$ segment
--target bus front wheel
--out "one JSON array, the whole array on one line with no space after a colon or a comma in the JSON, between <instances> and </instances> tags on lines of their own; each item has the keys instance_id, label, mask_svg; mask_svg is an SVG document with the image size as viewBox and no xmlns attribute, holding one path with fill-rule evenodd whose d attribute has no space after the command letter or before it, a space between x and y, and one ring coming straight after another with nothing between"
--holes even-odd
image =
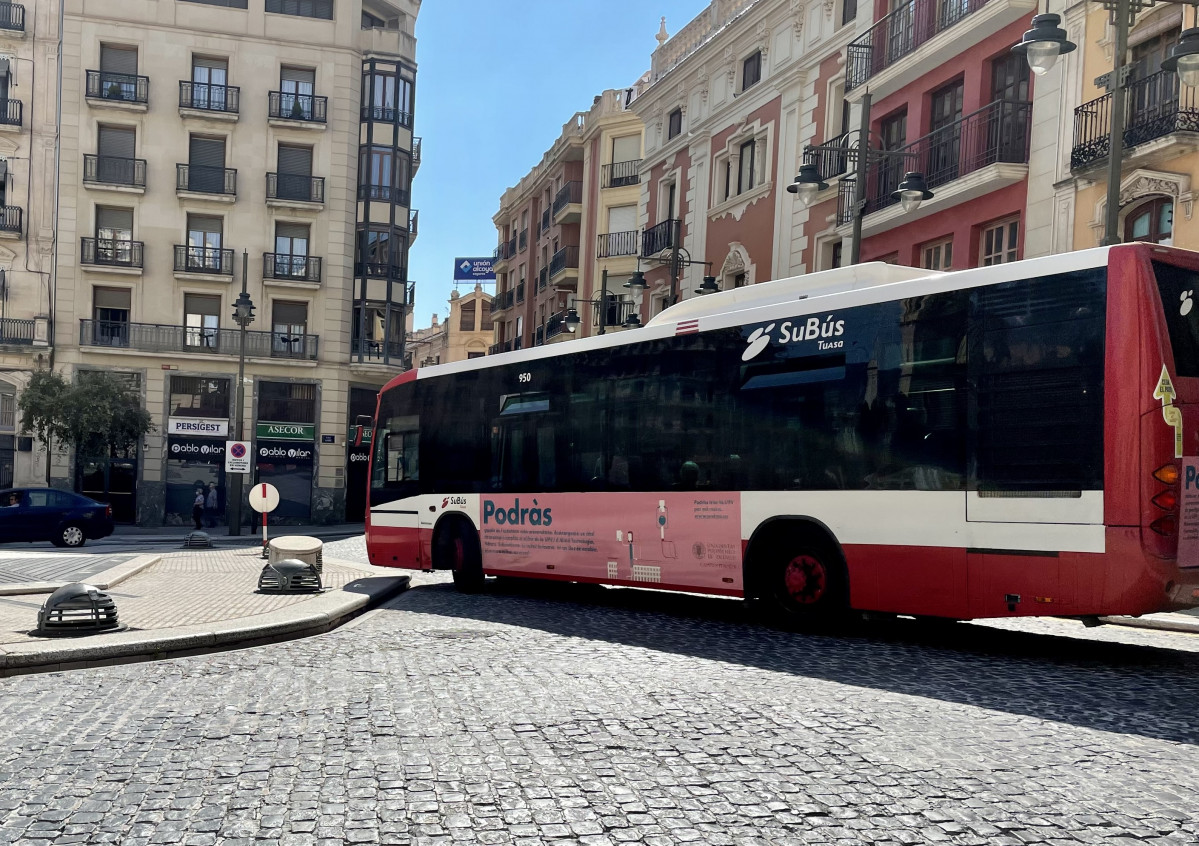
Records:
<instances>
[{"instance_id":1,"label":"bus front wheel","mask_svg":"<svg viewBox=\"0 0 1199 846\"><path fill-rule=\"evenodd\" d=\"M482 567L480 545L477 531L461 520L455 520L439 529L435 543L435 569L451 569L454 585L462 592L471 593L479 591L486 582Z\"/></svg>"}]
</instances>

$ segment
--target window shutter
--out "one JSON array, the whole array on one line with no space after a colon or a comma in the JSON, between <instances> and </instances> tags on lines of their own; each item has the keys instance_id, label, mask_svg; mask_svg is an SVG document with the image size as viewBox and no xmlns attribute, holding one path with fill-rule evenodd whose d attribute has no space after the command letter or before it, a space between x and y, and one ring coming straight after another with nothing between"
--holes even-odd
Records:
<instances>
[{"instance_id":1,"label":"window shutter","mask_svg":"<svg viewBox=\"0 0 1199 846\"><path fill-rule=\"evenodd\" d=\"M109 157L131 159L135 157L135 130L115 127L100 126L98 136L98 154L103 157Z\"/></svg>"},{"instance_id":2,"label":"window shutter","mask_svg":"<svg viewBox=\"0 0 1199 846\"><path fill-rule=\"evenodd\" d=\"M221 217L198 215L189 215L187 223L189 232L199 232L210 233L220 235L222 231L222 225L223 221Z\"/></svg>"},{"instance_id":3,"label":"window shutter","mask_svg":"<svg viewBox=\"0 0 1199 846\"><path fill-rule=\"evenodd\" d=\"M278 173L283 174L310 176L312 171L312 148L280 145L278 149Z\"/></svg>"},{"instance_id":4,"label":"window shutter","mask_svg":"<svg viewBox=\"0 0 1199 846\"><path fill-rule=\"evenodd\" d=\"M193 314L218 316L220 312L220 297L211 295L185 294L185 301L184 310L185 314Z\"/></svg>"},{"instance_id":5,"label":"window shutter","mask_svg":"<svg viewBox=\"0 0 1199 846\"><path fill-rule=\"evenodd\" d=\"M307 224L291 223L276 223L276 238L300 239L307 240L309 236L309 228Z\"/></svg>"},{"instance_id":6,"label":"window shutter","mask_svg":"<svg viewBox=\"0 0 1199 846\"><path fill-rule=\"evenodd\" d=\"M299 83L306 83L310 86L314 86L315 80L315 71L310 69L291 67L283 67L281 70L281 80Z\"/></svg>"},{"instance_id":7,"label":"window shutter","mask_svg":"<svg viewBox=\"0 0 1199 846\"><path fill-rule=\"evenodd\" d=\"M273 324L278 325L306 325L307 319L307 303L277 302L273 302Z\"/></svg>"},{"instance_id":8,"label":"window shutter","mask_svg":"<svg viewBox=\"0 0 1199 846\"><path fill-rule=\"evenodd\" d=\"M613 163L617 163L636 160L640 157L640 138L634 135L615 138L613 144Z\"/></svg>"},{"instance_id":9,"label":"window shutter","mask_svg":"<svg viewBox=\"0 0 1199 846\"><path fill-rule=\"evenodd\" d=\"M637 229L637 207L633 205L609 207L608 226L608 233L629 232Z\"/></svg>"},{"instance_id":10,"label":"window shutter","mask_svg":"<svg viewBox=\"0 0 1199 846\"><path fill-rule=\"evenodd\" d=\"M98 287L93 290L94 307L98 309L103 308L122 309L126 310L130 309L131 296L129 289L102 288Z\"/></svg>"},{"instance_id":11,"label":"window shutter","mask_svg":"<svg viewBox=\"0 0 1199 846\"><path fill-rule=\"evenodd\" d=\"M191 136L189 144L189 165L194 166L199 166L217 168L224 168L225 158L225 143L223 139L216 139Z\"/></svg>"},{"instance_id":12,"label":"window shutter","mask_svg":"<svg viewBox=\"0 0 1199 846\"><path fill-rule=\"evenodd\" d=\"M97 208L96 220L97 228L101 230L110 230L122 232L131 232L133 224L133 213L132 209L104 207Z\"/></svg>"},{"instance_id":13,"label":"window shutter","mask_svg":"<svg viewBox=\"0 0 1199 846\"><path fill-rule=\"evenodd\" d=\"M136 48L119 47L107 45L101 45L100 62L100 70L108 72L137 75L137 52Z\"/></svg>"}]
</instances>

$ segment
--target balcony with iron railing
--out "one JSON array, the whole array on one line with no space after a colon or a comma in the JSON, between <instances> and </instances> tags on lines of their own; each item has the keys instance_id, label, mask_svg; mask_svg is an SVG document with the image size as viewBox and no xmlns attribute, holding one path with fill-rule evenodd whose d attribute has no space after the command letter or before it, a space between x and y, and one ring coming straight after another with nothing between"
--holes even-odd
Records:
<instances>
[{"instance_id":1,"label":"balcony with iron railing","mask_svg":"<svg viewBox=\"0 0 1199 846\"><path fill-rule=\"evenodd\" d=\"M236 196L237 169L177 163L177 193L201 194L219 197L229 202L233 202Z\"/></svg>"},{"instance_id":2,"label":"balcony with iron railing","mask_svg":"<svg viewBox=\"0 0 1199 846\"><path fill-rule=\"evenodd\" d=\"M88 69L85 73L85 97L95 105L109 105L132 106L144 111L148 103L148 90L149 80L146 76Z\"/></svg>"},{"instance_id":3,"label":"balcony with iron railing","mask_svg":"<svg viewBox=\"0 0 1199 846\"><path fill-rule=\"evenodd\" d=\"M81 241L80 264L104 268L139 270L143 267L143 242L123 239L83 237Z\"/></svg>"},{"instance_id":4,"label":"balcony with iron railing","mask_svg":"<svg viewBox=\"0 0 1199 846\"><path fill-rule=\"evenodd\" d=\"M514 349L520 349L519 345L514 347L514 341L511 339L505 341L499 342L490 346L488 350L488 354L492 355L511 351Z\"/></svg>"},{"instance_id":5,"label":"balcony with iron railing","mask_svg":"<svg viewBox=\"0 0 1199 846\"><path fill-rule=\"evenodd\" d=\"M0 30L16 31L21 32L25 32L25 8L23 4L9 3L0 3Z\"/></svg>"},{"instance_id":6,"label":"balcony with iron railing","mask_svg":"<svg viewBox=\"0 0 1199 846\"><path fill-rule=\"evenodd\" d=\"M409 213L408 229L409 239L409 243L415 240L419 233L419 210L413 209Z\"/></svg>"},{"instance_id":7,"label":"balcony with iron railing","mask_svg":"<svg viewBox=\"0 0 1199 846\"><path fill-rule=\"evenodd\" d=\"M601 297L597 297L591 304L592 308L592 326L596 328L603 327L621 327L629 315L636 311L636 304L630 299L609 294L606 304Z\"/></svg>"},{"instance_id":8,"label":"balcony with iron railing","mask_svg":"<svg viewBox=\"0 0 1199 846\"><path fill-rule=\"evenodd\" d=\"M522 279L517 285L515 291L515 301L517 304L525 302L525 283Z\"/></svg>"},{"instance_id":9,"label":"balcony with iron railing","mask_svg":"<svg viewBox=\"0 0 1199 846\"><path fill-rule=\"evenodd\" d=\"M22 232L23 211L21 207L13 206L0 206L0 233L6 233L10 235L20 235Z\"/></svg>"},{"instance_id":10,"label":"balcony with iron railing","mask_svg":"<svg viewBox=\"0 0 1199 846\"><path fill-rule=\"evenodd\" d=\"M317 284L321 282L322 261L321 257L268 252L263 254L263 279L287 282L295 282Z\"/></svg>"},{"instance_id":11,"label":"balcony with iron railing","mask_svg":"<svg viewBox=\"0 0 1199 846\"><path fill-rule=\"evenodd\" d=\"M21 100L7 98L5 99L0 99L0 127L21 127L23 124L23 104Z\"/></svg>"},{"instance_id":12,"label":"balcony with iron railing","mask_svg":"<svg viewBox=\"0 0 1199 846\"><path fill-rule=\"evenodd\" d=\"M618 162L601 166L601 188L613 188L639 184L639 168L642 160L630 160L622 162Z\"/></svg>"},{"instance_id":13,"label":"balcony with iron railing","mask_svg":"<svg viewBox=\"0 0 1199 846\"><path fill-rule=\"evenodd\" d=\"M958 55L1016 21L1026 21L1036 6L1036 0L910 0L894 4L894 9L847 46L845 86L847 93L868 83L876 102L925 72L937 69L950 55ZM969 26L955 26L969 18Z\"/></svg>"},{"instance_id":14,"label":"balcony with iron railing","mask_svg":"<svg viewBox=\"0 0 1199 846\"><path fill-rule=\"evenodd\" d=\"M326 123L327 107L327 97L286 92L270 91L268 95L268 121L280 121L295 122L295 125L312 125L320 129Z\"/></svg>"},{"instance_id":15,"label":"balcony with iron railing","mask_svg":"<svg viewBox=\"0 0 1199 846\"><path fill-rule=\"evenodd\" d=\"M35 330L36 320L29 319L0 318L0 344L23 345L32 345L35 338Z\"/></svg>"},{"instance_id":16,"label":"balcony with iron railing","mask_svg":"<svg viewBox=\"0 0 1199 846\"><path fill-rule=\"evenodd\" d=\"M636 230L623 232L608 233L598 235L597 258L605 258L625 256L637 256L640 245L642 232Z\"/></svg>"},{"instance_id":17,"label":"balcony with iron railing","mask_svg":"<svg viewBox=\"0 0 1199 846\"><path fill-rule=\"evenodd\" d=\"M142 159L84 154L84 166L83 181L85 185L106 186L130 189L136 189L139 193L146 188L146 160Z\"/></svg>"},{"instance_id":18,"label":"balcony with iron railing","mask_svg":"<svg viewBox=\"0 0 1199 846\"><path fill-rule=\"evenodd\" d=\"M496 293L493 300L492 311L495 312L508 309L513 306L514 298L514 289L510 289Z\"/></svg>"},{"instance_id":19,"label":"balcony with iron railing","mask_svg":"<svg viewBox=\"0 0 1199 846\"><path fill-rule=\"evenodd\" d=\"M402 343L397 340L387 341L368 339L364 341L360 339L352 339L350 354L352 362L357 360L361 352L364 363L380 364L384 363L399 367L405 360Z\"/></svg>"},{"instance_id":20,"label":"balcony with iron railing","mask_svg":"<svg viewBox=\"0 0 1199 846\"><path fill-rule=\"evenodd\" d=\"M393 281L405 281L407 270L406 265L384 262L356 262L354 268L356 277L387 279L389 278Z\"/></svg>"},{"instance_id":21,"label":"balcony with iron railing","mask_svg":"<svg viewBox=\"0 0 1199 846\"><path fill-rule=\"evenodd\" d=\"M522 252L527 249L528 239L528 228L521 230L519 234L518 247L518 252Z\"/></svg>"},{"instance_id":22,"label":"balcony with iron railing","mask_svg":"<svg viewBox=\"0 0 1199 846\"><path fill-rule=\"evenodd\" d=\"M412 165L411 163L412 176L415 176L419 168L421 161L422 137L413 137L412 142L411 153Z\"/></svg>"},{"instance_id":23,"label":"balcony with iron railing","mask_svg":"<svg viewBox=\"0 0 1199 846\"><path fill-rule=\"evenodd\" d=\"M538 274L538 279L537 288L538 292L544 291L548 286L548 267L542 267Z\"/></svg>"},{"instance_id":24,"label":"balcony with iron railing","mask_svg":"<svg viewBox=\"0 0 1199 846\"><path fill-rule=\"evenodd\" d=\"M546 322L544 336L547 343L556 337L563 335L574 336L569 331L565 322L566 311L558 311L551 315Z\"/></svg>"},{"instance_id":25,"label":"balcony with iron railing","mask_svg":"<svg viewBox=\"0 0 1199 846\"><path fill-rule=\"evenodd\" d=\"M551 209L547 207L542 212L540 223L540 233L544 233L548 231L552 225L551 214Z\"/></svg>"},{"instance_id":26,"label":"balcony with iron railing","mask_svg":"<svg viewBox=\"0 0 1199 846\"><path fill-rule=\"evenodd\" d=\"M571 181L564 184L553 199L552 210L553 222L558 224L578 222L581 217L582 189L583 185L581 181Z\"/></svg>"},{"instance_id":27,"label":"balcony with iron railing","mask_svg":"<svg viewBox=\"0 0 1199 846\"><path fill-rule=\"evenodd\" d=\"M294 174L267 172L266 177L266 195L269 205L288 205L294 203L309 205L319 205L324 203L324 195L325 182L324 178L303 174Z\"/></svg>"},{"instance_id":28,"label":"balcony with iron railing","mask_svg":"<svg viewBox=\"0 0 1199 846\"><path fill-rule=\"evenodd\" d=\"M205 113L206 117L226 118L236 120L239 111L240 87L195 82L183 80L179 84L179 107L182 112L196 111Z\"/></svg>"},{"instance_id":29,"label":"balcony with iron railing","mask_svg":"<svg viewBox=\"0 0 1199 846\"><path fill-rule=\"evenodd\" d=\"M814 164L819 175L825 180L837 177L850 171L851 149L855 148L852 142L857 138L857 132L845 132L817 146L810 146L805 149L803 159L804 164Z\"/></svg>"},{"instance_id":30,"label":"balcony with iron railing","mask_svg":"<svg viewBox=\"0 0 1199 846\"><path fill-rule=\"evenodd\" d=\"M1146 155L1159 147L1169 147L1171 141L1184 143L1191 150L1199 139L1193 133L1199 132L1199 96L1194 88L1180 84L1177 73L1164 70L1127 83L1125 94L1125 126L1123 139L1126 157L1133 162L1143 163ZM1070 167L1075 170L1089 168L1107 159L1110 146L1110 130L1112 94L1109 92L1076 108L1074 114L1074 133ZM1162 143L1146 150L1146 145L1160 139ZM1182 138L1177 133L1187 133Z\"/></svg>"},{"instance_id":31,"label":"balcony with iron railing","mask_svg":"<svg viewBox=\"0 0 1199 846\"><path fill-rule=\"evenodd\" d=\"M80 321L80 346L126 348L146 352L176 354L181 353L238 356L241 348L241 329L206 328L177 325L137 323L84 319ZM247 357L317 360L319 336L310 334L296 334L265 331L245 331L245 348Z\"/></svg>"},{"instance_id":32,"label":"balcony with iron railing","mask_svg":"<svg viewBox=\"0 0 1199 846\"><path fill-rule=\"evenodd\" d=\"M366 105L361 108L360 118L362 122L371 121L392 124L397 124L402 127L411 129L412 125L412 112L398 109L392 105Z\"/></svg>"},{"instance_id":33,"label":"balcony with iron railing","mask_svg":"<svg viewBox=\"0 0 1199 846\"><path fill-rule=\"evenodd\" d=\"M680 245L681 223L680 219L667 219L644 230L641 234L641 255L646 257L653 256L676 245Z\"/></svg>"},{"instance_id":34,"label":"balcony with iron railing","mask_svg":"<svg viewBox=\"0 0 1199 846\"><path fill-rule=\"evenodd\" d=\"M988 193L1026 178L1030 147L1032 103L1025 101L1001 101L992 103L899 149L887 153L885 158L872 164L867 175L866 205L863 214L868 215L899 203L890 195L896 190L906 171L923 171L929 189L945 186L937 195L939 209L974 198L982 184ZM853 222L853 180L842 180L837 225ZM989 167L996 167L989 177L965 193L953 191L949 184Z\"/></svg>"},{"instance_id":35,"label":"balcony with iron railing","mask_svg":"<svg viewBox=\"0 0 1199 846\"><path fill-rule=\"evenodd\" d=\"M234 254L232 249L227 249L186 245L174 245L174 273L197 274L232 277Z\"/></svg>"},{"instance_id":36,"label":"balcony with iron railing","mask_svg":"<svg viewBox=\"0 0 1199 846\"><path fill-rule=\"evenodd\" d=\"M551 259L549 267L549 280L556 288L573 287L577 282L579 271L579 259L580 251L578 245L568 245L559 249Z\"/></svg>"},{"instance_id":37,"label":"balcony with iron railing","mask_svg":"<svg viewBox=\"0 0 1199 846\"><path fill-rule=\"evenodd\" d=\"M537 326L534 332L534 337L533 342L534 346L539 346L544 344L545 340L545 325Z\"/></svg>"}]
</instances>

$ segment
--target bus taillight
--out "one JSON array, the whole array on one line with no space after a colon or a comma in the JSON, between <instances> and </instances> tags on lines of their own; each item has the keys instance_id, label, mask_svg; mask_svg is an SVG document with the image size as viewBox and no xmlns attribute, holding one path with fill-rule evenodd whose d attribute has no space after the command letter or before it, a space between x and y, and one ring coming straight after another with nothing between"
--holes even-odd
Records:
<instances>
[{"instance_id":1,"label":"bus taillight","mask_svg":"<svg viewBox=\"0 0 1199 846\"><path fill-rule=\"evenodd\" d=\"M1154 478L1166 485L1176 485L1180 478L1180 472L1178 466L1173 463L1168 463L1156 469L1153 473Z\"/></svg>"},{"instance_id":2,"label":"bus taillight","mask_svg":"<svg viewBox=\"0 0 1199 846\"><path fill-rule=\"evenodd\" d=\"M1177 517L1173 514L1168 514L1150 523L1150 529L1160 535L1167 536L1175 534L1177 527Z\"/></svg>"},{"instance_id":3,"label":"bus taillight","mask_svg":"<svg viewBox=\"0 0 1199 846\"><path fill-rule=\"evenodd\" d=\"M1151 501L1153 505L1167 513L1150 523L1150 529L1159 535L1168 536L1175 534L1177 530L1177 517L1175 511L1178 502L1178 498L1175 489L1180 477L1179 467L1173 463L1167 463L1154 470L1152 475L1160 483L1169 486L1152 497Z\"/></svg>"}]
</instances>

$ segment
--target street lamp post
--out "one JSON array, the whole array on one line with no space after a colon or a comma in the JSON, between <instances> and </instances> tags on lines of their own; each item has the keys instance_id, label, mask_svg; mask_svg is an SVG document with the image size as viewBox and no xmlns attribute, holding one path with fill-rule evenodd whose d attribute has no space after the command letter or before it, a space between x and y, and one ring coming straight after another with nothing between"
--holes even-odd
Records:
<instances>
[{"instance_id":1,"label":"street lamp post","mask_svg":"<svg viewBox=\"0 0 1199 846\"><path fill-rule=\"evenodd\" d=\"M242 290L234 303L233 318L240 328L239 363L236 394L235 417L235 439L241 442L244 438L244 389L245 367L246 332L248 325L254 321L254 305L247 291L248 251L243 250ZM231 491L228 499L229 513L229 535L236 536L241 535L241 509L243 474L235 473L231 482Z\"/></svg>"},{"instance_id":2,"label":"street lamp post","mask_svg":"<svg viewBox=\"0 0 1199 846\"><path fill-rule=\"evenodd\" d=\"M851 236L850 265L859 263L862 237L862 222L867 204L866 183L870 166L875 163L890 160L906 161L914 154L873 148L870 144L871 94L866 90L861 99L860 121L855 145L847 148L830 144L810 146L805 149L805 158L813 157L822 152L843 153L853 164L852 232ZM904 178L890 196L899 201L905 213L914 212L922 202L935 196L928 190L923 174L918 171L909 171L905 169ZM787 186L787 192L797 194L804 206L809 206L819 192L829 187L822 177L816 164L810 160L801 164L799 172L792 184Z\"/></svg>"},{"instance_id":3,"label":"street lamp post","mask_svg":"<svg viewBox=\"0 0 1199 846\"><path fill-rule=\"evenodd\" d=\"M1103 85L1111 95L1105 219L1103 246L1121 243L1119 228L1120 190L1126 119L1126 87L1131 79L1132 66L1125 63L1128 44L1128 35L1138 13L1155 5L1159 0L1102 0L1103 7L1109 11L1115 31L1113 71L1096 79L1096 85ZM1058 56L1075 50L1076 46L1060 26L1060 16L1053 14L1040 14L1033 17L1032 27L1012 50L1025 55L1032 71L1039 76L1044 75L1054 64ZM1199 84L1199 28L1191 28L1182 32L1178 43L1160 66L1164 71L1176 71L1182 84L1192 86ZM1175 0L1160 0L1177 5L1193 5Z\"/></svg>"}]
</instances>

